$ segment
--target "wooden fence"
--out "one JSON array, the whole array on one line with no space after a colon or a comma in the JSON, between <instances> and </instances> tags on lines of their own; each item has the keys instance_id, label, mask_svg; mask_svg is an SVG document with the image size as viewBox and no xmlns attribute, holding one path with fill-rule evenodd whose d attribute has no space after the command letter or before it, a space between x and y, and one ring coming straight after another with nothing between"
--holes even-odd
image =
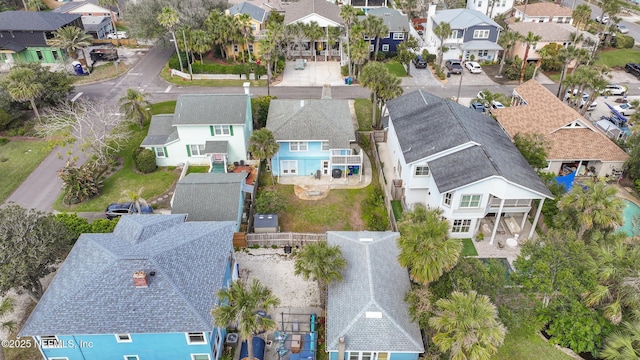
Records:
<instances>
[{"instance_id":1,"label":"wooden fence","mask_svg":"<svg viewBox=\"0 0 640 360\"><path fill-rule=\"evenodd\" d=\"M320 241L326 241L326 233L321 234L309 233L248 233L246 236L246 247L257 246L265 247L266 246L275 246L279 247L288 246L299 246Z\"/></svg>"}]
</instances>

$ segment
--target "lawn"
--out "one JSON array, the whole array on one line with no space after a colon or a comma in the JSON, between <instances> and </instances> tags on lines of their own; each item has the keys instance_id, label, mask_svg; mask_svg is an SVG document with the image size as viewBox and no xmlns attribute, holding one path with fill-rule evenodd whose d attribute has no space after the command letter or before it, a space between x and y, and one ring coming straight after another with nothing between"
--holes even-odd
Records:
<instances>
[{"instance_id":1,"label":"lawn","mask_svg":"<svg viewBox=\"0 0 640 360\"><path fill-rule=\"evenodd\" d=\"M183 86L193 86L216 87L242 87L245 82L250 82L251 87L266 87L266 75L264 80L248 80L244 78L236 80L232 79L224 80L186 80L180 77L176 76L171 76L168 67L165 67L161 73L161 77L168 82L178 85Z\"/></svg>"},{"instance_id":2,"label":"lawn","mask_svg":"<svg viewBox=\"0 0 640 360\"><path fill-rule=\"evenodd\" d=\"M372 122L372 103L370 99L355 99L354 106L359 126L359 131L371 131L372 127L371 128Z\"/></svg>"},{"instance_id":3,"label":"lawn","mask_svg":"<svg viewBox=\"0 0 640 360\"><path fill-rule=\"evenodd\" d=\"M130 67L126 64L120 61L117 67L117 69L111 61L109 63L95 67L93 71L90 75L86 76L77 76L73 77L75 85L79 85L88 84L98 81L114 78L128 71Z\"/></svg>"},{"instance_id":4,"label":"lawn","mask_svg":"<svg viewBox=\"0 0 640 360\"><path fill-rule=\"evenodd\" d=\"M0 146L0 174L2 174L2 181L0 181L0 203L4 202L35 169L52 150L47 141L35 140L14 140L4 145Z\"/></svg>"},{"instance_id":5,"label":"lawn","mask_svg":"<svg viewBox=\"0 0 640 360\"><path fill-rule=\"evenodd\" d=\"M610 50L603 50L598 53L598 60L594 63L597 65L605 65L611 68L616 67L624 67L626 63L640 63L640 51L633 49L614 49Z\"/></svg>"},{"instance_id":6,"label":"lawn","mask_svg":"<svg viewBox=\"0 0 640 360\"><path fill-rule=\"evenodd\" d=\"M385 64L390 73L398 77L406 77L407 73L405 68L402 64L397 61L393 60L391 60L385 63Z\"/></svg>"},{"instance_id":7,"label":"lawn","mask_svg":"<svg viewBox=\"0 0 640 360\"><path fill-rule=\"evenodd\" d=\"M390 200L394 216L396 221L399 222L401 219L403 211L402 207L401 202L400 200Z\"/></svg>"},{"instance_id":8,"label":"lawn","mask_svg":"<svg viewBox=\"0 0 640 360\"><path fill-rule=\"evenodd\" d=\"M188 170L187 171L187 175L193 173L207 173L209 169L209 167L207 166L189 166Z\"/></svg>"},{"instance_id":9,"label":"lawn","mask_svg":"<svg viewBox=\"0 0 640 360\"><path fill-rule=\"evenodd\" d=\"M173 114L175 110L176 104L176 100L171 100L169 101L161 102L152 104L150 108L150 112L154 115L159 114Z\"/></svg>"},{"instance_id":10,"label":"lawn","mask_svg":"<svg viewBox=\"0 0 640 360\"><path fill-rule=\"evenodd\" d=\"M505 339L504 345L501 347L496 355L492 357L492 360L510 360L514 359L523 360L535 360L539 359L552 360L569 360L573 359L546 342L544 339L536 334L532 334L518 329L509 329Z\"/></svg>"},{"instance_id":11,"label":"lawn","mask_svg":"<svg viewBox=\"0 0 640 360\"><path fill-rule=\"evenodd\" d=\"M461 255L464 256L478 256L478 254L473 243L472 239L468 238L466 238L461 240L463 244L462 252Z\"/></svg>"},{"instance_id":12,"label":"lawn","mask_svg":"<svg viewBox=\"0 0 640 360\"><path fill-rule=\"evenodd\" d=\"M62 205L62 194L57 200L53 208L59 211L76 212L94 212L103 211L111 202L117 202L123 198L122 193L126 190L137 192L143 187L142 197L150 201L167 192L179 177L179 172L174 168L160 168L151 174L142 174L135 172L131 155L133 151L138 147L147 134L149 123L145 123L145 128L141 129L136 125L131 125L132 135L128 144L117 156L123 160L123 164L119 170L104 181L104 186L101 195L83 203L74 205ZM153 114L171 112L175 106L175 100L152 105L151 110Z\"/></svg>"}]
</instances>

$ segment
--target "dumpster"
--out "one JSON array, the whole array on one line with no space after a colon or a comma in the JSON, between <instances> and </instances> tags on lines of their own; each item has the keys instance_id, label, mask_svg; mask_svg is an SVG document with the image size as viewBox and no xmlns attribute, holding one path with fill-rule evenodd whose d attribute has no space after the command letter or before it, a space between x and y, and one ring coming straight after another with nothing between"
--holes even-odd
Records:
<instances>
[{"instance_id":1,"label":"dumpster","mask_svg":"<svg viewBox=\"0 0 640 360\"><path fill-rule=\"evenodd\" d=\"M254 335L252 343L253 347L254 359L260 360L264 360L265 346L265 341L261 338ZM239 359L242 360L248 360L248 351L247 342L246 340L242 342Z\"/></svg>"}]
</instances>

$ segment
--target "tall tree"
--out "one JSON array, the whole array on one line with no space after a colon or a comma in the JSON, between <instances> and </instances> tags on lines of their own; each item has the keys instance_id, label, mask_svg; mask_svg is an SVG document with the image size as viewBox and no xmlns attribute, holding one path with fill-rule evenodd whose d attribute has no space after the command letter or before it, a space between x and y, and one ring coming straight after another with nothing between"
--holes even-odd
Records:
<instances>
[{"instance_id":1,"label":"tall tree","mask_svg":"<svg viewBox=\"0 0 640 360\"><path fill-rule=\"evenodd\" d=\"M325 32L321 26L315 21L311 21L304 29L305 35L310 42L310 47L313 53L314 57L314 61L317 61L317 46L316 41L324 37Z\"/></svg>"},{"instance_id":2,"label":"tall tree","mask_svg":"<svg viewBox=\"0 0 640 360\"><path fill-rule=\"evenodd\" d=\"M38 121L42 121L34 99L39 97L44 93L45 89L44 85L36 81L36 74L34 70L26 67L17 67L12 69L1 83L14 101L21 102L29 101Z\"/></svg>"},{"instance_id":3,"label":"tall tree","mask_svg":"<svg viewBox=\"0 0 640 360\"><path fill-rule=\"evenodd\" d=\"M397 45L397 50L398 54L397 54L396 58L406 69L409 76L411 75L411 61L415 59L416 53L419 49L418 41L413 37L407 33L408 38L404 41Z\"/></svg>"},{"instance_id":4,"label":"tall tree","mask_svg":"<svg viewBox=\"0 0 640 360\"><path fill-rule=\"evenodd\" d=\"M252 283L246 288L243 282L239 280L232 283L230 287L219 290L217 294L218 300L218 304L212 311L213 321L217 327L227 328L230 324L237 326L240 336L247 341L248 359L254 359L253 340L254 334L267 330L275 329L277 325L276 321L268 317L259 316L256 312L261 311L269 312L274 309L280 304L280 300L272 294L271 290L266 287L257 280L255 278Z\"/></svg>"},{"instance_id":5,"label":"tall tree","mask_svg":"<svg viewBox=\"0 0 640 360\"><path fill-rule=\"evenodd\" d=\"M350 29L352 25L356 18L357 10L353 6L349 5L343 5L341 8L340 15L344 22L346 31L347 45L348 71L349 77L353 77L352 61L351 56L350 46L351 38L350 33Z\"/></svg>"},{"instance_id":6,"label":"tall tree","mask_svg":"<svg viewBox=\"0 0 640 360\"><path fill-rule=\"evenodd\" d=\"M177 27L180 22L180 17L178 12L173 8L169 6L162 7L162 12L157 16L157 20L159 24L171 33L173 40L177 56L179 60L180 66L180 71L183 73L184 69L175 33Z\"/></svg>"},{"instance_id":7,"label":"tall tree","mask_svg":"<svg viewBox=\"0 0 640 360\"><path fill-rule=\"evenodd\" d=\"M420 6L419 1L417 0L401 0L397 1L397 3L398 7L407 15L409 21L414 17L415 17L417 11Z\"/></svg>"},{"instance_id":8,"label":"tall tree","mask_svg":"<svg viewBox=\"0 0 640 360\"><path fill-rule=\"evenodd\" d=\"M486 295L479 295L474 290L467 293L454 291L449 299L445 298L438 300L435 304L435 315L429 319L429 324L434 328L435 334L432 339L441 351L448 352L451 360L488 360L495 354L503 343L506 335L506 327L499 321L497 308Z\"/></svg>"},{"instance_id":9,"label":"tall tree","mask_svg":"<svg viewBox=\"0 0 640 360\"><path fill-rule=\"evenodd\" d=\"M504 64L505 64L505 60L512 50L516 43L522 39L522 35L518 32L512 31L507 30L507 31L501 33L500 37L498 41L500 45L504 48L500 62L500 67L498 72L501 76L503 74Z\"/></svg>"},{"instance_id":10,"label":"tall tree","mask_svg":"<svg viewBox=\"0 0 640 360\"><path fill-rule=\"evenodd\" d=\"M573 21L573 25L578 29L583 29L591 18L592 8L587 4L580 4L575 7L572 14Z\"/></svg>"},{"instance_id":11,"label":"tall tree","mask_svg":"<svg viewBox=\"0 0 640 360\"><path fill-rule=\"evenodd\" d=\"M328 27L328 32L327 47L329 58L329 60L332 60L332 51L335 45L339 43L340 39L340 28L338 27Z\"/></svg>"},{"instance_id":12,"label":"tall tree","mask_svg":"<svg viewBox=\"0 0 640 360\"><path fill-rule=\"evenodd\" d=\"M640 360L640 321L635 321L633 322L624 322L621 329L610 334L606 339L604 347L600 353L599 357L606 360Z\"/></svg>"},{"instance_id":13,"label":"tall tree","mask_svg":"<svg viewBox=\"0 0 640 360\"><path fill-rule=\"evenodd\" d=\"M117 6L118 6L118 13L119 11L120 13L119 8L118 0L98 0L98 5L110 10L110 12L111 12L112 7ZM113 30L115 32L116 36L116 40L118 47L120 44L120 36L117 31L117 28L116 23L114 17L112 13L110 13L109 17L111 21Z\"/></svg>"},{"instance_id":14,"label":"tall tree","mask_svg":"<svg viewBox=\"0 0 640 360\"><path fill-rule=\"evenodd\" d=\"M125 118L136 121L141 129L143 128L144 122L150 118L151 114L148 108L150 106L150 102L146 98L147 94L136 90L132 88L129 88L124 96L119 99L120 110L124 113Z\"/></svg>"},{"instance_id":15,"label":"tall tree","mask_svg":"<svg viewBox=\"0 0 640 360\"><path fill-rule=\"evenodd\" d=\"M306 37L305 32L306 25L300 22L298 23L293 23L286 26L287 37L291 39L296 46L297 44L299 51L299 56L301 59L303 55L302 51L303 47L302 44Z\"/></svg>"},{"instance_id":16,"label":"tall tree","mask_svg":"<svg viewBox=\"0 0 640 360\"><path fill-rule=\"evenodd\" d=\"M400 236L398 243L400 250L398 260L401 265L408 268L411 278L415 281L423 284L427 284L436 280L445 272L453 268L458 261L463 244L458 240L448 238L450 225L447 220L441 218L441 211L428 209L423 205L416 204L412 212L405 214L405 219L399 224Z\"/></svg>"},{"instance_id":17,"label":"tall tree","mask_svg":"<svg viewBox=\"0 0 640 360\"><path fill-rule=\"evenodd\" d=\"M574 44L568 46L561 49L558 54L558 58L562 63L562 67L558 90L557 95L558 98L562 98L564 94L563 90L567 87L564 86L564 81L567 75L569 65L575 61L575 65L574 70L583 62L587 61L591 55L588 50L577 46ZM573 37L574 41L581 41L580 37Z\"/></svg>"},{"instance_id":18,"label":"tall tree","mask_svg":"<svg viewBox=\"0 0 640 360\"><path fill-rule=\"evenodd\" d=\"M375 16L367 16L364 22L365 33L372 39L375 38L375 46L373 60L377 61L378 57L378 53L380 45L380 39L389 35L389 29L381 17Z\"/></svg>"},{"instance_id":19,"label":"tall tree","mask_svg":"<svg viewBox=\"0 0 640 360\"><path fill-rule=\"evenodd\" d=\"M14 311L15 304L15 300L11 297L6 296L0 304L0 319L4 319ZM17 329L17 325L16 321L12 320L7 320L0 322L0 327L4 330L9 333L13 332ZM5 355L3 348L6 346L0 346L0 360L5 360Z\"/></svg>"},{"instance_id":20,"label":"tall tree","mask_svg":"<svg viewBox=\"0 0 640 360\"><path fill-rule=\"evenodd\" d=\"M382 63L373 61L366 64L363 69L360 79L362 86L371 89L372 99L372 125L376 128L378 127L379 119L381 115L379 106L380 98L380 94L391 89L396 89L395 93L401 93L400 79L394 75L390 73L386 66Z\"/></svg>"},{"instance_id":21,"label":"tall tree","mask_svg":"<svg viewBox=\"0 0 640 360\"><path fill-rule=\"evenodd\" d=\"M211 50L211 39L208 32L204 30L199 29L190 31L190 46L193 51L194 52L200 55L200 61L203 65L203 54L204 54Z\"/></svg>"},{"instance_id":22,"label":"tall tree","mask_svg":"<svg viewBox=\"0 0 640 360\"><path fill-rule=\"evenodd\" d=\"M63 49L71 58L76 59L78 58L78 51L87 47L92 44L93 37L80 28L73 26L66 26L53 32L53 38L46 40L49 46L57 47Z\"/></svg>"},{"instance_id":23,"label":"tall tree","mask_svg":"<svg viewBox=\"0 0 640 360\"><path fill-rule=\"evenodd\" d=\"M73 234L65 225L57 221L53 215L33 210L28 210L16 205L8 205L0 209L0 291L3 295L11 288L21 289L26 292L34 302L38 302L44 293L41 278L55 271L55 264L66 256L72 245L74 239Z\"/></svg>"},{"instance_id":24,"label":"tall tree","mask_svg":"<svg viewBox=\"0 0 640 360\"><path fill-rule=\"evenodd\" d=\"M261 160L266 160L268 165L271 170L271 158L278 152L279 148L279 144L277 143L273 134L270 130L266 128L262 128L253 132L249 140L249 152L254 156Z\"/></svg>"},{"instance_id":25,"label":"tall tree","mask_svg":"<svg viewBox=\"0 0 640 360\"><path fill-rule=\"evenodd\" d=\"M241 14L234 17L234 21L236 22L236 26L240 33L243 39L245 49L246 47L248 61L252 61L252 55L249 48L249 41L253 42L252 26L251 21L251 16L248 14Z\"/></svg>"},{"instance_id":26,"label":"tall tree","mask_svg":"<svg viewBox=\"0 0 640 360\"><path fill-rule=\"evenodd\" d=\"M359 78L362 72L362 67L364 63L365 63L369 56L369 46L368 42L361 38L360 38L351 43L351 57L355 67L357 67L357 71L356 78L360 79ZM355 68L353 72L355 73Z\"/></svg>"},{"instance_id":27,"label":"tall tree","mask_svg":"<svg viewBox=\"0 0 640 360\"><path fill-rule=\"evenodd\" d=\"M528 58L529 52L532 47L535 48L536 44L543 38L541 36L537 35L530 31L530 32L520 40L526 45L521 71L520 82L521 84L524 80L525 69L526 69L528 62Z\"/></svg>"},{"instance_id":28,"label":"tall tree","mask_svg":"<svg viewBox=\"0 0 640 360\"><path fill-rule=\"evenodd\" d=\"M446 22L440 22L433 28L433 32L439 39L440 43L438 47L437 59L438 67L442 68L443 54L447 48L445 46L445 39L451 35L452 29L450 24Z\"/></svg>"},{"instance_id":29,"label":"tall tree","mask_svg":"<svg viewBox=\"0 0 640 360\"><path fill-rule=\"evenodd\" d=\"M340 247L336 245L331 245L324 241L311 243L302 247L301 251L295 256L294 270L296 275L300 275L306 280L311 279L318 282L320 292L322 307L326 302L327 287L330 283L341 281L343 277L342 272L347 265L346 260L342 254Z\"/></svg>"},{"instance_id":30,"label":"tall tree","mask_svg":"<svg viewBox=\"0 0 640 360\"><path fill-rule=\"evenodd\" d=\"M548 140L541 133L519 133L514 136L514 143L520 152L530 165L535 169L543 169L547 167L547 157L550 147Z\"/></svg>"}]
</instances>

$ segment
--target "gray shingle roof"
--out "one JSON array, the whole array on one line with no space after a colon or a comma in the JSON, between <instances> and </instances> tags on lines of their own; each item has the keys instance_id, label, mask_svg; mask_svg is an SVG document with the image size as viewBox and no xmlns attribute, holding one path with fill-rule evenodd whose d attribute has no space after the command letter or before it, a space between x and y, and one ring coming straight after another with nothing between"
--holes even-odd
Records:
<instances>
[{"instance_id":1,"label":"gray shingle roof","mask_svg":"<svg viewBox=\"0 0 640 360\"><path fill-rule=\"evenodd\" d=\"M61 13L66 13L75 9L88 3L87 1L70 1L65 3L61 6L52 10L52 12Z\"/></svg>"},{"instance_id":2,"label":"gray shingle roof","mask_svg":"<svg viewBox=\"0 0 640 360\"><path fill-rule=\"evenodd\" d=\"M436 182L439 191L443 193L488 177L497 176L549 197L553 196L495 120L468 108L425 92L418 90L388 101L389 114L406 162L412 163L455 147L466 145L470 148L430 161L429 166Z\"/></svg>"},{"instance_id":3,"label":"gray shingle roof","mask_svg":"<svg viewBox=\"0 0 640 360\"><path fill-rule=\"evenodd\" d=\"M224 125L245 124L245 118L247 110L247 102L250 98L244 94L233 94L229 95L211 94L191 94L189 95L181 95L178 97L174 116L173 125L204 125L219 124Z\"/></svg>"},{"instance_id":4,"label":"gray shingle roof","mask_svg":"<svg viewBox=\"0 0 640 360\"><path fill-rule=\"evenodd\" d=\"M250 16L255 20L261 23L265 21L267 17L268 13L267 11L257 6L247 2L243 2L238 4L237 4L228 9L230 15L244 14L248 14Z\"/></svg>"},{"instance_id":5,"label":"gray shingle roof","mask_svg":"<svg viewBox=\"0 0 640 360\"><path fill-rule=\"evenodd\" d=\"M206 141L205 144L204 154L224 154L228 153L228 141Z\"/></svg>"},{"instance_id":6,"label":"gray shingle roof","mask_svg":"<svg viewBox=\"0 0 640 360\"><path fill-rule=\"evenodd\" d=\"M167 144L171 134L176 133L177 137L176 129L172 126L173 118L174 118L173 114L161 114L152 116L147 136L146 136L140 146L161 146Z\"/></svg>"},{"instance_id":7,"label":"gray shingle roof","mask_svg":"<svg viewBox=\"0 0 640 360\"><path fill-rule=\"evenodd\" d=\"M349 148L349 143L355 140L355 133L347 100L271 100L266 127L271 130L278 141L299 140L329 141L330 148Z\"/></svg>"},{"instance_id":8,"label":"gray shingle roof","mask_svg":"<svg viewBox=\"0 0 640 360\"><path fill-rule=\"evenodd\" d=\"M225 274L225 266L233 250L232 239L235 227L232 222L184 222L185 215L133 215L122 217L113 233L81 235L35 309L20 332L20 336L92 334L188 332L211 331L212 323L210 312L217 300L214 294L222 287ZM149 288L136 288L133 284L133 273L142 270L148 272L155 271L155 276L150 276Z\"/></svg>"},{"instance_id":9,"label":"gray shingle roof","mask_svg":"<svg viewBox=\"0 0 640 360\"><path fill-rule=\"evenodd\" d=\"M392 232L331 232L327 233L327 241L332 245L339 245L348 265L343 273L343 281L330 284L328 292L327 311L327 351L334 351L338 350L338 338L345 337L346 351L365 351L404 352L423 353L424 349L419 328L410 318L404 298L405 294L410 288L410 282L407 270L399 265L397 261L399 250L396 244L399 234ZM381 312L381 318L367 317L366 312ZM368 242L359 241L362 237L373 240Z\"/></svg>"},{"instance_id":10,"label":"gray shingle roof","mask_svg":"<svg viewBox=\"0 0 640 360\"><path fill-rule=\"evenodd\" d=\"M284 8L285 14L284 24L287 25L297 21L311 14L316 14L341 25L343 24L343 20L340 16L340 7L333 2L331 2L324 0L298 0L300 1L292 2Z\"/></svg>"},{"instance_id":11,"label":"gray shingle roof","mask_svg":"<svg viewBox=\"0 0 640 360\"><path fill-rule=\"evenodd\" d=\"M411 25L410 25L406 16L402 14L397 10L384 7L377 8L371 9L367 12L367 16L376 16L382 18L384 23L388 27L391 32L404 32L408 31Z\"/></svg>"},{"instance_id":12,"label":"gray shingle roof","mask_svg":"<svg viewBox=\"0 0 640 360\"><path fill-rule=\"evenodd\" d=\"M481 12L469 9L451 9L449 10L445 10L437 11L433 19L434 23L437 24L444 22L449 23L452 29L466 29L474 26L483 25L487 25L494 26L502 30L502 27L494 21Z\"/></svg>"},{"instance_id":13,"label":"gray shingle roof","mask_svg":"<svg viewBox=\"0 0 640 360\"><path fill-rule=\"evenodd\" d=\"M6 31L10 30L19 31L54 31L72 22L81 17L81 14L66 14L50 12L32 11L5 11L0 13L0 31Z\"/></svg>"},{"instance_id":14,"label":"gray shingle roof","mask_svg":"<svg viewBox=\"0 0 640 360\"><path fill-rule=\"evenodd\" d=\"M246 177L247 173L193 173L188 175L177 183L172 208L172 213L184 214L188 214L187 221L231 221L236 222L240 208L243 204L239 204L242 188L242 184Z\"/></svg>"}]
</instances>

